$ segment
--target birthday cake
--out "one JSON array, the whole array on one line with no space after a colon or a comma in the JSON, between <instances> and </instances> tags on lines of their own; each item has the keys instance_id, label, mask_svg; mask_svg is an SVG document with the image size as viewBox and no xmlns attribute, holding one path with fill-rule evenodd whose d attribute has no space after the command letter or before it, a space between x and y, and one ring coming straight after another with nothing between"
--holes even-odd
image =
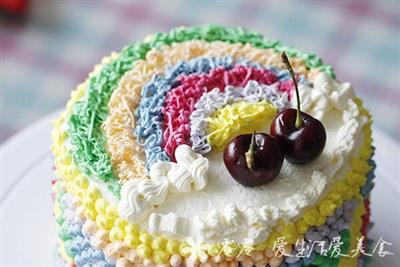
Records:
<instances>
[{"instance_id":1,"label":"birthday cake","mask_svg":"<svg viewBox=\"0 0 400 267\"><path fill-rule=\"evenodd\" d=\"M56 266L347 266L367 263L361 248L368 250L367 232L370 225L369 197L373 184L375 163L372 159L371 118L350 84L336 80L334 70L313 53L306 53L241 28L207 25L196 27L179 27L169 32L150 35L141 42L126 46L121 52L105 57L82 84L74 90L64 112L55 122L52 134L56 178L53 182L54 196L54 212L58 233L58 244L55 252Z\"/></svg>"}]
</instances>

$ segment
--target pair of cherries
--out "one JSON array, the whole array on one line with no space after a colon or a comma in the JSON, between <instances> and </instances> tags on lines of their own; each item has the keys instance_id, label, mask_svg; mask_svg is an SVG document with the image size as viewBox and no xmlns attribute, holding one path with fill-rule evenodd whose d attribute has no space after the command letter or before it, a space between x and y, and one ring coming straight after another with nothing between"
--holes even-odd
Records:
<instances>
[{"instance_id":1,"label":"pair of cherries","mask_svg":"<svg viewBox=\"0 0 400 267\"><path fill-rule=\"evenodd\" d=\"M281 56L284 64L290 73L295 87L297 99L297 109L286 109L277 114L272 122L270 130L270 135L263 133L257 133L240 135L232 139L225 148L223 158L226 166L230 174L236 181L245 186L259 186L273 181L278 175L282 166L284 157L290 162L296 164L306 164L316 159L323 151L326 141L326 132L322 123L318 120L310 115L300 111L300 101L297 83L293 70L284 51Z\"/></svg>"}]
</instances>

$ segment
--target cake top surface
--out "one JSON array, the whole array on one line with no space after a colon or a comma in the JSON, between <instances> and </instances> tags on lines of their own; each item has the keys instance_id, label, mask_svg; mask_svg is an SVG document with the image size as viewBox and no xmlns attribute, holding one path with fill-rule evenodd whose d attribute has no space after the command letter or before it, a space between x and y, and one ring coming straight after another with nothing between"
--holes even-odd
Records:
<instances>
[{"instance_id":1,"label":"cake top surface","mask_svg":"<svg viewBox=\"0 0 400 267\"><path fill-rule=\"evenodd\" d=\"M88 178L90 184L111 207L110 214L153 234L160 234L194 243L216 243L227 240L253 245L264 242L280 222L295 222L301 218L336 186L337 181L352 170L352 160L363 147L363 127L369 120L362 110L350 84L337 81L331 68L313 54L305 53L286 46L277 41L266 40L261 35L238 28L215 26L177 28L168 33L160 33L146 37L144 42L128 46L105 60L73 94L67 111L58 122L60 126L53 135L62 135L62 148L54 149L56 155L67 152L75 168L68 171ZM295 165L285 160L277 178L268 184L255 187L245 187L232 178L223 161L223 151L230 140L238 135L255 131L269 133L270 124L276 113L296 105L293 82L288 72L281 63L280 55L284 50L289 57L298 81L302 110L320 120L326 129L327 140L322 155L307 165ZM331 209L329 202L321 207Z\"/></svg>"}]
</instances>

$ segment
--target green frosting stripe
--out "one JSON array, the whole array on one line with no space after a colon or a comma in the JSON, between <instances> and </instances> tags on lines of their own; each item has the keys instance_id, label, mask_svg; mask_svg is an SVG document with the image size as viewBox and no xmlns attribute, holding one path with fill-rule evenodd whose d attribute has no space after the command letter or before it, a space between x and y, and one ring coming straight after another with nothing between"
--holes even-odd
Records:
<instances>
[{"instance_id":1,"label":"green frosting stripe","mask_svg":"<svg viewBox=\"0 0 400 267\"><path fill-rule=\"evenodd\" d=\"M326 255L322 255L318 254L314 261L312 262L312 266L323 266L336 267L339 265L340 261L340 256L334 257L336 256L336 252L334 252L334 248L331 248L327 253ZM350 231L346 229L341 232L340 233L340 242L343 242L340 247L340 253L346 254L349 253L350 247Z\"/></svg>"},{"instance_id":2,"label":"green frosting stripe","mask_svg":"<svg viewBox=\"0 0 400 267\"><path fill-rule=\"evenodd\" d=\"M134 62L140 59L144 59L147 53L153 48L157 48L174 43L187 41L196 39L210 42L217 41L223 41L231 43L249 43L255 47L260 48L272 48L276 51L285 51L289 56L301 58L306 62L307 67L312 68L318 68L334 78L334 73L331 67L323 64L321 59L314 54L302 52L291 47L284 46L280 42L267 40L260 34L246 30L240 27L225 27L214 25L201 26L186 28L181 27L173 29L168 33L157 33L143 42L125 47L118 58L112 62L104 66L100 73L90 78L84 99L75 103L68 123L69 127L68 131L70 136L72 147L70 152L72 155L76 164L85 175L96 178L107 183L110 190L118 194L120 186L117 182L118 178L113 173L111 162L104 145L106 140L102 132L101 126L108 115L108 109L107 104L113 91L117 86L119 81L126 71L132 69Z\"/></svg>"}]
</instances>

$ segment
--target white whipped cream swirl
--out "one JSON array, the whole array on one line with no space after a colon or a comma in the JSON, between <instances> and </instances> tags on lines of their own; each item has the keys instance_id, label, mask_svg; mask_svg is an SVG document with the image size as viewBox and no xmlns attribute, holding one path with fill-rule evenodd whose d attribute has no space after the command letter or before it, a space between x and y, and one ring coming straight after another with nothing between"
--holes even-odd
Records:
<instances>
[{"instance_id":1,"label":"white whipped cream swirl","mask_svg":"<svg viewBox=\"0 0 400 267\"><path fill-rule=\"evenodd\" d=\"M175 156L177 163L171 162L157 162L152 165L149 173L151 179L138 179L130 180L123 185L121 191L121 199L118 206L118 210L121 217L132 223L141 221L156 207L163 203L169 191L176 193L185 193L202 190L207 184L208 179L207 174L209 165L208 160L201 155L194 152L190 146L184 144L177 147L175 152Z\"/></svg>"}]
</instances>

